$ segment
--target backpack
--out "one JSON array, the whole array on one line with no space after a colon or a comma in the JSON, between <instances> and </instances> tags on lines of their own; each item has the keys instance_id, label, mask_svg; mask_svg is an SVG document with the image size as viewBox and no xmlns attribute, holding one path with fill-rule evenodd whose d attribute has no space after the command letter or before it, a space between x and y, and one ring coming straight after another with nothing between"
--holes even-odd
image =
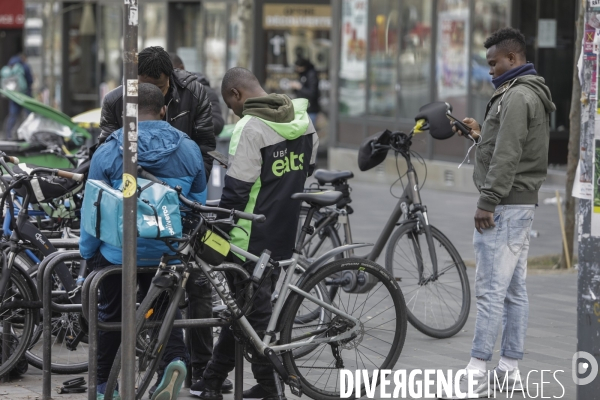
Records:
<instances>
[{"instance_id":1,"label":"backpack","mask_svg":"<svg viewBox=\"0 0 600 400\"><path fill-rule=\"evenodd\" d=\"M3 67L0 71L0 85L3 90L8 90L23 93L27 92L27 82L25 76L25 70L22 64L16 63L11 66L7 65Z\"/></svg>"},{"instance_id":2,"label":"backpack","mask_svg":"<svg viewBox=\"0 0 600 400\"><path fill-rule=\"evenodd\" d=\"M178 193L169 187L140 178L136 180L139 186L135 188L137 196L137 222L138 238L156 239L168 237L180 238L182 234L182 225ZM101 180L88 179L86 183L83 207L85 211L81 217L82 221L81 226L88 234L116 247L122 247L123 221L123 189L115 189Z\"/></svg>"}]
</instances>

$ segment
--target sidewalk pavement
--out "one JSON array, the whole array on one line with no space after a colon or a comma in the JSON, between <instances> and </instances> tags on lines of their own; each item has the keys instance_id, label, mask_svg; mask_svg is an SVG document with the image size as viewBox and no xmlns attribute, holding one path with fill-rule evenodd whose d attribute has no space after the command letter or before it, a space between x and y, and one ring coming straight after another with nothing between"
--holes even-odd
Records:
<instances>
[{"instance_id":1,"label":"sidewalk pavement","mask_svg":"<svg viewBox=\"0 0 600 400\"><path fill-rule=\"evenodd\" d=\"M510 394L497 394L496 399L537 397L575 399L576 387L571 377L572 373L571 362L576 349L576 308L577 274L572 271L531 271L528 277L530 312L524 360L519 364L523 377L523 385L529 372L529 394L525 396L515 391L511 398ZM434 339L424 335L409 325L405 345L395 369L406 369L408 374L412 369L462 369L468 363L475 320L476 310L474 291L474 268L467 268L472 290L472 301L469 318L463 330L450 339ZM472 223L477 197L474 195L424 189L422 193L423 202L428 206L430 221L449 237L465 260L474 260L472 245L473 227ZM395 204L395 200L389 193L389 186L374 184L353 182L352 205L356 212L352 216L354 240L373 243ZM541 205L536 211L533 229L539 231L539 237L531 239L530 257L559 253L562 245L556 205ZM30 366L29 372L20 380L9 383L0 383L0 400L41 399L41 371ZM249 388L255 383L247 363L244 372L244 387ZM87 394L68 395L53 394L53 399L87 399ZM494 368L499 359L499 336L492 362L488 363L488 368ZM60 386L60 382L74 377L54 375L52 387ZM179 399L193 399L184 388ZM225 395L225 400L233 400L233 394ZM541 376L541 370L550 371ZM397 195L401 192L400 188L394 191ZM297 399L289 394L287 399Z\"/></svg>"}]
</instances>

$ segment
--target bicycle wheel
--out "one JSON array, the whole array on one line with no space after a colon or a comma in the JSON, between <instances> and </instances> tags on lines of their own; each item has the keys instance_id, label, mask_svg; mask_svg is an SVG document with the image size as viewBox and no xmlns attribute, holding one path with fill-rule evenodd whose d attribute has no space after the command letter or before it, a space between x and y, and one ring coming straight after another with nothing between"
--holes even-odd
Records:
<instances>
[{"instance_id":1,"label":"bicycle wheel","mask_svg":"<svg viewBox=\"0 0 600 400\"><path fill-rule=\"evenodd\" d=\"M52 353L51 372L58 374L74 374L86 372L88 368L89 347L87 334L81 330L81 312L53 312L51 316ZM42 370L43 360L43 344L42 338L43 325L40 320L40 324L35 327L31 342L25 355L29 364ZM15 263L20 262L24 267L29 266L28 273L34 278L37 274L37 266L28 258L20 254L15 258ZM76 280L79 263L67 263L71 268ZM61 290L60 282L55 275L53 290ZM68 299L54 298L56 302L64 302Z\"/></svg>"},{"instance_id":2,"label":"bicycle wheel","mask_svg":"<svg viewBox=\"0 0 600 400\"><path fill-rule=\"evenodd\" d=\"M432 226L431 228L438 265L437 276L434 276L429 250L424 229L418 227L415 221L401 226L393 233L388 244L386 252L386 268L395 277L403 291L408 309L408 320L416 329L429 336L436 338L447 338L457 334L465 324L469 314L471 297L470 288L465 266L458 252L451 243L439 230Z\"/></svg>"},{"instance_id":3,"label":"bicycle wheel","mask_svg":"<svg viewBox=\"0 0 600 400\"><path fill-rule=\"evenodd\" d=\"M34 313L32 309L28 308L4 308L7 303L20 302L18 301L31 302L38 298L32 292L25 279L17 269L12 267L6 289L0 296L0 378L8 373L17 365L27 349L27 346L30 342L34 327ZM3 354L3 349L6 349L8 354Z\"/></svg>"},{"instance_id":4,"label":"bicycle wheel","mask_svg":"<svg viewBox=\"0 0 600 400\"><path fill-rule=\"evenodd\" d=\"M307 259L309 263L331 249L341 246L342 244L334 224L330 224L323 226L326 216L320 212L315 212L312 217L311 225L315 227L316 233L311 239L307 234L305 241L300 247L300 251L303 257ZM296 237L298 237L301 232L302 227L306 219L309 208L307 207L302 207L298 224ZM339 254L335 259L341 259L343 255Z\"/></svg>"},{"instance_id":5,"label":"bicycle wheel","mask_svg":"<svg viewBox=\"0 0 600 400\"><path fill-rule=\"evenodd\" d=\"M136 347L136 376L135 380L136 394L136 399L142 399L158 369L169 334L165 335L160 340L161 328L171 329L172 323L163 320L172 301L173 293L173 287L162 288L152 285L148 293L140 305L136 313L136 330L137 334ZM120 347L111 369L105 393L113 393L121 370L121 354L122 348Z\"/></svg>"},{"instance_id":6,"label":"bicycle wheel","mask_svg":"<svg viewBox=\"0 0 600 400\"><path fill-rule=\"evenodd\" d=\"M358 370L368 370L370 375L375 370L393 368L401 353L404 343L407 329L406 308L401 290L388 272L375 263L367 260L353 258L333 261L320 267L314 274L301 283L300 289L309 293L323 281L329 286L337 286L336 296L330 302L339 312L325 311L330 315L329 321L308 326L295 324L295 319L305 306L312 307L313 301L296 293L292 294L282 313L282 327L280 342L286 344L301 341L320 339L340 335L352 329L355 324L340 312L347 314L358 320L359 327L354 336L330 343L317 343L315 349L302 358L296 358L291 350L283 354L283 362L288 372L298 377L307 396L313 399L331 400L340 398L340 384L339 377L341 369ZM352 285L366 273L375 282L374 286L366 293L352 293Z\"/></svg>"},{"instance_id":7,"label":"bicycle wheel","mask_svg":"<svg viewBox=\"0 0 600 400\"><path fill-rule=\"evenodd\" d=\"M294 326L300 326L308 324L320 326L330 321L330 314L322 307L314 303L306 303L301 308L296 315L294 319ZM330 304L330 297L325 282L319 282L309 293L322 301ZM295 275L292 279L292 284L296 284L305 272L308 267L305 260L298 260L294 274ZM293 350L294 358L300 358L305 356L315 349L317 345L312 346L306 346L299 348ZM273 297L273 304L276 300L285 276L282 274L281 278L277 284Z\"/></svg>"}]
</instances>

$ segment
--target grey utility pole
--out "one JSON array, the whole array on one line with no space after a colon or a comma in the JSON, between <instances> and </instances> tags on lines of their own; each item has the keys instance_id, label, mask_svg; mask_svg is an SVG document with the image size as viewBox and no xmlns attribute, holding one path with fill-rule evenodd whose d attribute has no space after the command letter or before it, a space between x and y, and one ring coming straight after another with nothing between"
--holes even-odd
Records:
<instances>
[{"instance_id":1,"label":"grey utility pole","mask_svg":"<svg viewBox=\"0 0 600 400\"><path fill-rule=\"evenodd\" d=\"M598 76L597 71L599 59L598 49L600 44L600 0L579 1L579 7L586 7L583 49L583 69L580 73L582 81L581 135L580 139L581 153L580 159L581 182L590 186L591 195L580 199L577 219L579 223L578 273L577 324L577 333L578 337L577 354L573 359L573 377L577 385L577 400L600 400L600 379L598 375L600 356L600 214L600 126L600 115L598 111L597 94Z\"/></svg>"},{"instance_id":2,"label":"grey utility pole","mask_svg":"<svg viewBox=\"0 0 600 400\"><path fill-rule=\"evenodd\" d=\"M136 280L137 228L136 224L137 218L137 155L138 133L138 62L137 58L138 50L138 0L124 0L124 46L123 65L124 69L123 100L123 132L124 138L123 161L123 195L124 199L122 289L122 329L121 333L122 345L122 369L120 394L122 399L135 399L135 351L136 337L135 324Z\"/></svg>"}]
</instances>

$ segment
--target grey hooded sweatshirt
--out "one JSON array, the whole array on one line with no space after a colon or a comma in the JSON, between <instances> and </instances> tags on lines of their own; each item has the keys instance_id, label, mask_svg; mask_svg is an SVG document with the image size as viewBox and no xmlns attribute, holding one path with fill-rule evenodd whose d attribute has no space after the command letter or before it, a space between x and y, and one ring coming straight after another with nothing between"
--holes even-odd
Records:
<instances>
[{"instance_id":1,"label":"grey hooded sweatshirt","mask_svg":"<svg viewBox=\"0 0 600 400\"><path fill-rule=\"evenodd\" d=\"M477 207L493 213L498 204L538 204L538 192L547 175L550 120L550 114L556 109L551 98L551 94L542 77L534 75L526 75L508 81L497 89L488 104L481 132L482 137L476 152L473 180L480 193Z\"/></svg>"}]
</instances>

